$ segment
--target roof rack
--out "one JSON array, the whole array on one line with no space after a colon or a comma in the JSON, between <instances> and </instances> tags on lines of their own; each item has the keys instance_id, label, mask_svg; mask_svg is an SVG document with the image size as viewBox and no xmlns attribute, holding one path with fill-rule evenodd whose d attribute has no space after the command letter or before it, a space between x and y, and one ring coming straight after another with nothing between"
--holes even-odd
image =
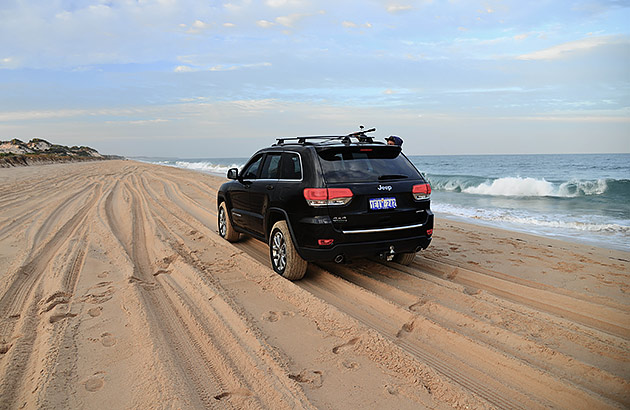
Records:
<instances>
[{"instance_id":1,"label":"roof rack","mask_svg":"<svg viewBox=\"0 0 630 410\"><path fill-rule=\"evenodd\" d=\"M352 142L351 138L356 138L358 143L374 143L373 136L367 136L366 133L376 131L376 128L372 128L367 130L363 130L364 126L360 126L361 131L356 132L343 136L307 136L283 138L276 138L277 143L273 145L283 145L287 141L297 141L298 144L309 144L311 140L317 140L325 142L333 141L338 140L345 144L349 144Z\"/></svg>"}]
</instances>

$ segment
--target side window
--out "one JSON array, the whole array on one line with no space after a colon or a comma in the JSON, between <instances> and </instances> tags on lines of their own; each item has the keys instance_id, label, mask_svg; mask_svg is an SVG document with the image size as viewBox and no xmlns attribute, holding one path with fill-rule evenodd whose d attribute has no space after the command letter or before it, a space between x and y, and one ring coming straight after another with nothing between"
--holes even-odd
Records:
<instances>
[{"instance_id":1,"label":"side window","mask_svg":"<svg viewBox=\"0 0 630 410\"><path fill-rule=\"evenodd\" d=\"M281 154L277 153L278 154L267 154L260 176L260 179L278 179L279 175L279 169Z\"/></svg>"},{"instance_id":2,"label":"side window","mask_svg":"<svg viewBox=\"0 0 630 410\"><path fill-rule=\"evenodd\" d=\"M256 179L258 176L259 171L260 167L263 157L262 153L261 155L257 157L251 162L246 167L243 171L242 175L243 179Z\"/></svg>"},{"instance_id":3,"label":"side window","mask_svg":"<svg viewBox=\"0 0 630 410\"><path fill-rule=\"evenodd\" d=\"M298 154L292 153L282 153L282 168L280 178L283 179L299 180L302 179L302 173L300 159Z\"/></svg>"}]
</instances>

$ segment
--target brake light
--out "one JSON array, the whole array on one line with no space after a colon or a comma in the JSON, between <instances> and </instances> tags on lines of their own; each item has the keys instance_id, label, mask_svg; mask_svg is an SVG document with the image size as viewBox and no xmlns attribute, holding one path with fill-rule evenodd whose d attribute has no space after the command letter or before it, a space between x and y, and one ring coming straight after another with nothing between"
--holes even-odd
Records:
<instances>
[{"instance_id":1,"label":"brake light","mask_svg":"<svg viewBox=\"0 0 630 410\"><path fill-rule=\"evenodd\" d=\"M412 191L415 200L419 200L426 199L430 198L431 190L431 186L427 183L423 184L413 186Z\"/></svg>"},{"instance_id":2,"label":"brake light","mask_svg":"<svg viewBox=\"0 0 630 410\"><path fill-rule=\"evenodd\" d=\"M433 230L434 229L428 229L427 232L427 236L432 236Z\"/></svg>"},{"instance_id":3,"label":"brake light","mask_svg":"<svg viewBox=\"0 0 630 410\"><path fill-rule=\"evenodd\" d=\"M351 190L347 188L307 188L302 192L307 202L310 206L342 205L349 203L352 198L353 194Z\"/></svg>"},{"instance_id":4,"label":"brake light","mask_svg":"<svg viewBox=\"0 0 630 410\"><path fill-rule=\"evenodd\" d=\"M323 246L329 246L333 244L334 243L334 239L318 239L318 245Z\"/></svg>"}]
</instances>

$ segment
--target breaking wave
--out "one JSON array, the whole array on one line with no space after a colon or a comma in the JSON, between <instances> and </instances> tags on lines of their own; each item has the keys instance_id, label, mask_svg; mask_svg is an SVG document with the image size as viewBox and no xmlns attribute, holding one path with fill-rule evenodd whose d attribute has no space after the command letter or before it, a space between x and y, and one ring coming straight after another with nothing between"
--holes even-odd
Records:
<instances>
[{"instance_id":1,"label":"breaking wave","mask_svg":"<svg viewBox=\"0 0 630 410\"><path fill-rule=\"evenodd\" d=\"M194 161L168 160L165 161L151 161L151 163L163 165L209 173L216 175L225 176L228 169L233 168L239 168L244 164L230 164L232 165L218 164L213 162L207 161Z\"/></svg>"},{"instance_id":2,"label":"breaking wave","mask_svg":"<svg viewBox=\"0 0 630 410\"><path fill-rule=\"evenodd\" d=\"M571 180L563 182L551 182L544 179L538 179L527 177L507 177L491 179L469 176L453 176L427 175L434 191L447 191L481 195L498 196L531 197L556 197L571 198L585 196L594 196L606 194L612 194L626 196L630 195L630 180L615 180L609 179L587 180Z\"/></svg>"}]
</instances>

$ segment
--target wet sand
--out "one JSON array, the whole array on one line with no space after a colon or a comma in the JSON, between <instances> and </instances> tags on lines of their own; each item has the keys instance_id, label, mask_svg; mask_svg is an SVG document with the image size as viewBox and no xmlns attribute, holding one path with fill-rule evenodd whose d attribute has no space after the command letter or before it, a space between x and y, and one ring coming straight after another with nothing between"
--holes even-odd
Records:
<instances>
[{"instance_id":1,"label":"wet sand","mask_svg":"<svg viewBox=\"0 0 630 410\"><path fill-rule=\"evenodd\" d=\"M249 238L232 245L217 236L216 191L224 179L184 170L128 161L104 161L0 169L0 408L398 408L626 408L630 406L630 253L593 247L437 218L433 242L409 267L365 259L347 265L311 264L303 281L291 282L276 275L269 266L267 245Z\"/></svg>"}]
</instances>

